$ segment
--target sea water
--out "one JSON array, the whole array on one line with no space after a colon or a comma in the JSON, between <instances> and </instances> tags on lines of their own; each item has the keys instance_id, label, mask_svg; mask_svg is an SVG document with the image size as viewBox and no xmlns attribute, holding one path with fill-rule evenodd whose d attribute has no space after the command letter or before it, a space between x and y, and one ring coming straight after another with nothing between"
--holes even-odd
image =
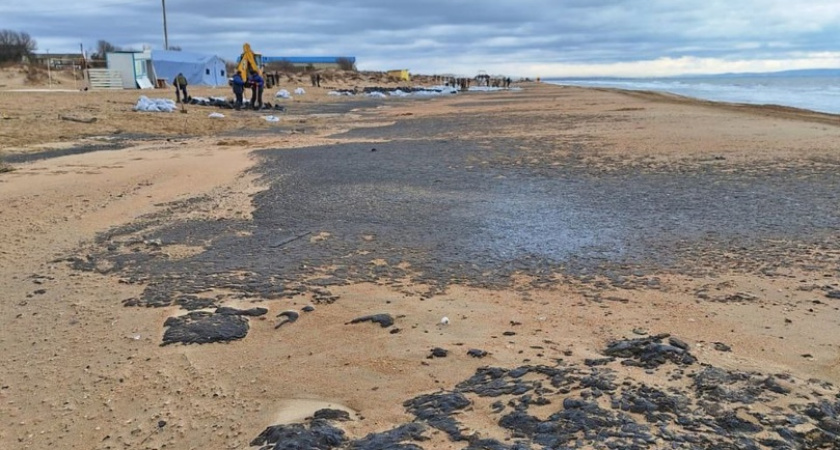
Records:
<instances>
[{"instance_id":1,"label":"sea water","mask_svg":"<svg viewBox=\"0 0 840 450\"><path fill-rule=\"evenodd\" d=\"M697 77L651 78L596 78L546 79L545 81L552 84L654 91L671 93L699 99L724 102L786 106L827 113L840 114L840 76L812 75L753 74L740 76L736 75Z\"/></svg>"}]
</instances>

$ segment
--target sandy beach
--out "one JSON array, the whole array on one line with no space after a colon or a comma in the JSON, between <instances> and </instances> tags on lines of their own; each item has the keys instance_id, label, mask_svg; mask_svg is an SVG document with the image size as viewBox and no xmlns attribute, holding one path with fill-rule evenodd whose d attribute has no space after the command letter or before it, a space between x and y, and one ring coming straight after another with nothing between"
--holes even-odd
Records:
<instances>
[{"instance_id":1,"label":"sandy beach","mask_svg":"<svg viewBox=\"0 0 840 450\"><path fill-rule=\"evenodd\" d=\"M139 113L131 110L141 92L40 92L0 91L0 157L14 170L0 173L0 409L0 449L215 449L284 448L276 439L256 439L269 427L300 423L297 428L275 428L276 435L317 448L605 448L609 442L621 448L837 448L840 429L840 351L837 328L840 323L840 221L840 117L783 108L717 104L655 94L522 83L520 91L463 94L429 99L336 98L319 88L281 103L288 108L277 123L266 122L263 112L221 110L225 119L208 118L217 108L188 105L185 113ZM192 336L167 319L190 316L192 321L217 320ZM348 411L348 421L310 418L323 409ZM183 344L179 339L228 337L245 330L226 342ZM351 322L381 313L394 323ZM225 90L195 89L193 95L231 95ZM174 92L157 90L148 96L174 98ZM278 326L290 309L296 319Z\"/></svg>"}]
</instances>

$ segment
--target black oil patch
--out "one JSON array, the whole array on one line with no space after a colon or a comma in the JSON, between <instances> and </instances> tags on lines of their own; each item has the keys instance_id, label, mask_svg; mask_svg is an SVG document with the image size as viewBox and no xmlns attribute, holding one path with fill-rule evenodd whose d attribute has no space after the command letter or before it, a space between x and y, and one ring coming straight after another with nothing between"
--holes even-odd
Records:
<instances>
[{"instance_id":1,"label":"black oil patch","mask_svg":"<svg viewBox=\"0 0 840 450\"><path fill-rule=\"evenodd\" d=\"M249 328L249 320L241 315L218 313L204 311L194 311L182 316L171 317L165 321L164 325L167 329L164 334L162 346L176 343L189 344L204 344L220 342L227 342L242 339L247 335Z\"/></svg>"}]
</instances>

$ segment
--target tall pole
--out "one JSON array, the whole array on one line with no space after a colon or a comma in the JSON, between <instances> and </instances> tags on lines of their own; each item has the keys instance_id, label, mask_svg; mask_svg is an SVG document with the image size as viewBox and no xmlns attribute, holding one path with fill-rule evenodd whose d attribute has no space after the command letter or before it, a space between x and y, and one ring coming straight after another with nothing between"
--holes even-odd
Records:
<instances>
[{"instance_id":1,"label":"tall pole","mask_svg":"<svg viewBox=\"0 0 840 450\"><path fill-rule=\"evenodd\" d=\"M166 13L165 0L162 0L163 18L164 37L165 43L165 50L169 50L168 40L167 21L166 17Z\"/></svg>"},{"instance_id":2,"label":"tall pole","mask_svg":"<svg viewBox=\"0 0 840 450\"><path fill-rule=\"evenodd\" d=\"M80 54L82 58L81 61L81 74L83 86L85 85L86 81L87 66L86 57L83 46L83 43L80 43Z\"/></svg>"},{"instance_id":3,"label":"tall pole","mask_svg":"<svg viewBox=\"0 0 840 450\"><path fill-rule=\"evenodd\" d=\"M50 52L48 48L47 50L47 62L48 72L49 84L50 90L52 87L51 68L51 61Z\"/></svg>"}]
</instances>

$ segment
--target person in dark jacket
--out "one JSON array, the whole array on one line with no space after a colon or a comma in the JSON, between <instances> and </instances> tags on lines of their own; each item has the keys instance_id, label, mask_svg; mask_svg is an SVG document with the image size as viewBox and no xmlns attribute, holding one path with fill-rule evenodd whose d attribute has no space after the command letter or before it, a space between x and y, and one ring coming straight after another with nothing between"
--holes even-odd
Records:
<instances>
[{"instance_id":1,"label":"person in dark jacket","mask_svg":"<svg viewBox=\"0 0 840 450\"><path fill-rule=\"evenodd\" d=\"M251 105L254 110L258 110L262 108L263 104L262 98L265 84L263 79L257 71L251 71L249 78L249 82L251 86L252 92L251 101Z\"/></svg>"},{"instance_id":2,"label":"person in dark jacket","mask_svg":"<svg viewBox=\"0 0 840 450\"><path fill-rule=\"evenodd\" d=\"M184 103L187 103L189 99L187 91L187 80L183 73L178 73L178 75L174 78L173 82L176 92L176 101L180 104L182 97Z\"/></svg>"},{"instance_id":3,"label":"person in dark jacket","mask_svg":"<svg viewBox=\"0 0 840 450\"><path fill-rule=\"evenodd\" d=\"M243 102L243 96L245 85L245 83L241 76L239 72L235 72L231 83L235 97L234 109L241 110Z\"/></svg>"}]
</instances>

